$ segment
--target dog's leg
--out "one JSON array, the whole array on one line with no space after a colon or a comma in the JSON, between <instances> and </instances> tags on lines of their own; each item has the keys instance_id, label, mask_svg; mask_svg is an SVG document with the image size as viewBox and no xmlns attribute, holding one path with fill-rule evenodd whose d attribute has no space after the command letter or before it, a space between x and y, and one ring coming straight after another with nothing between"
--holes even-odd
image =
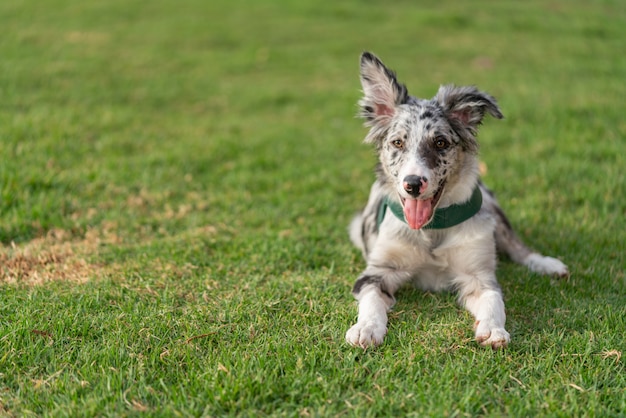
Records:
<instances>
[{"instance_id":1,"label":"dog's leg","mask_svg":"<svg viewBox=\"0 0 626 418\"><path fill-rule=\"evenodd\" d=\"M506 318L504 304L501 292L496 282L495 277L490 277L483 279L468 276L459 278L456 280L459 290L459 301L475 318L475 335L477 342L484 346L490 346L495 349L507 346L510 340L510 335L505 329L505 322Z\"/></svg>"},{"instance_id":2,"label":"dog's leg","mask_svg":"<svg viewBox=\"0 0 626 418\"><path fill-rule=\"evenodd\" d=\"M369 346L376 346L381 344L387 331L387 312L393 304L393 299L383 294L378 286L366 286L356 297L359 303L359 310L357 323L350 328L346 334L346 341L352 345L366 348Z\"/></svg>"},{"instance_id":3,"label":"dog's leg","mask_svg":"<svg viewBox=\"0 0 626 418\"><path fill-rule=\"evenodd\" d=\"M555 258L543 255L534 251L523 243L515 233L506 217L500 208L496 206L496 217L497 223L495 233L496 244L499 251L505 252L513 261L526 266L532 271L541 274L554 275L564 277L569 275L567 266L559 260Z\"/></svg>"},{"instance_id":4,"label":"dog's leg","mask_svg":"<svg viewBox=\"0 0 626 418\"><path fill-rule=\"evenodd\" d=\"M403 281L393 274L382 275L380 269L368 268L355 283L353 293L359 304L357 323L346 332L346 341L352 345L364 348L380 345L387 331L387 312L395 303L394 293Z\"/></svg>"},{"instance_id":5,"label":"dog's leg","mask_svg":"<svg viewBox=\"0 0 626 418\"><path fill-rule=\"evenodd\" d=\"M514 262L524 265L534 272L542 274L554 275L564 277L570 275L567 266L558 259L540 254L536 252L524 244L516 234L505 214L498 204L493 194L481 183L484 206L493 214L496 221L495 238L498 251L503 252L509 256Z\"/></svg>"}]
</instances>

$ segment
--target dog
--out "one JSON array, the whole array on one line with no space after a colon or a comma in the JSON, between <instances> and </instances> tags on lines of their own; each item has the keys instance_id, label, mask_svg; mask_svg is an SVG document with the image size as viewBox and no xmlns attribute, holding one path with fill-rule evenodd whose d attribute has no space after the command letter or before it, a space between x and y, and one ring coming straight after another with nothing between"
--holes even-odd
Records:
<instances>
[{"instance_id":1,"label":"dog","mask_svg":"<svg viewBox=\"0 0 626 418\"><path fill-rule=\"evenodd\" d=\"M406 86L398 82L395 73L389 69L373 53L365 52L360 57L360 79L363 90L359 114L370 129L363 142L375 145L379 159L376 178L365 207L351 222L349 232L351 240L363 253L368 265L355 282L352 292L358 302L358 320L345 335L348 344L365 348L381 344L387 332L387 314L395 302L394 293L408 281L427 291L457 291L459 303L475 317L475 339L481 345L496 349L508 346L511 337L505 328L505 309L501 289L495 276L497 250L507 254L515 262L525 265L533 272L567 277L569 268L558 259L541 255L525 245L516 235L494 196L480 181L479 170L477 132L486 113L500 120L503 116L494 97L473 87L442 86L431 100L420 99L409 95Z\"/></svg>"}]
</instances>

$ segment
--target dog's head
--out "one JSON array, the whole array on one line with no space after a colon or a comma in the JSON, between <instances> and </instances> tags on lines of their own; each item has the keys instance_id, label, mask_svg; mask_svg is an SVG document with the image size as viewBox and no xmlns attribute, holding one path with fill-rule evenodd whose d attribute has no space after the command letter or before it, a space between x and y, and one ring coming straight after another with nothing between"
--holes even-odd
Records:
<instances>
[{"instance_id":1,"label":"dog's head","mask_svg":"<svg viewBox=\"0 0 626 418\"><path fill-rule=\"evenodd\" d=\"M477 180L477 158L478 144L475 136L485 114L488 113L497 118L503 117L493 97L472 87L442 86L433 99L427 100L418 99L409 95L406 87L397 81L395 73L389 69L373 54L366 52L361 55L360 76L364 96L359 102L361 116L366 119L366 125L371 128L364 141L376 145L379 154L382 180L396 192L402 204L406 220L411 228L419 229L431 220L437 206L463 202L469 198Z\"/></svg>"}]
</instances>

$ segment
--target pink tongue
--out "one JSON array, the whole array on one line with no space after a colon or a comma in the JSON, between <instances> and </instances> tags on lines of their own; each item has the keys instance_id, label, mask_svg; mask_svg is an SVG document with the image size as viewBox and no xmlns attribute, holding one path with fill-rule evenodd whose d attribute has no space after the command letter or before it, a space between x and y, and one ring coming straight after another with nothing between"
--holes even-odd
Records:
<instances>
[{"instance_id":1,"label":"pink tongue","mask_svg":"<svg viewBox=\"0 0 626 418\"><path fill-rule=\"evenodd\" d=\"M404 203L404 215L410 228L415 229L419 229L428 222L432 214L432 198L427 200L407 199Z\"/></svg>"}]
</instances>

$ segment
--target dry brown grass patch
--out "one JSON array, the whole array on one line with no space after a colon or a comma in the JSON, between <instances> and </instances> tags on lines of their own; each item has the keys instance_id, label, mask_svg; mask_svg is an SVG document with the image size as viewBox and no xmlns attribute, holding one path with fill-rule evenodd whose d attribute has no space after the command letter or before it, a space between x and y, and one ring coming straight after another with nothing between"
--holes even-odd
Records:
<instances>
[{"instance_id":1,"label":"dry brown grass patch","mask_svg":"<svg viewBox=\"0 0 626 418\"><path fill-rule=\"evenodd\" d=\"M57 229L48 232L46 236L37 238L23 245L13 244L0 248L0 282L18 284L39 285L52 281L60 280L83 283L92 278L100 275L101 267L90 263L86 260L96 252L100 238L91 234L87 234L85 239L75 240L71 234L63 230Z\"/></svg>"}]
</instances>

